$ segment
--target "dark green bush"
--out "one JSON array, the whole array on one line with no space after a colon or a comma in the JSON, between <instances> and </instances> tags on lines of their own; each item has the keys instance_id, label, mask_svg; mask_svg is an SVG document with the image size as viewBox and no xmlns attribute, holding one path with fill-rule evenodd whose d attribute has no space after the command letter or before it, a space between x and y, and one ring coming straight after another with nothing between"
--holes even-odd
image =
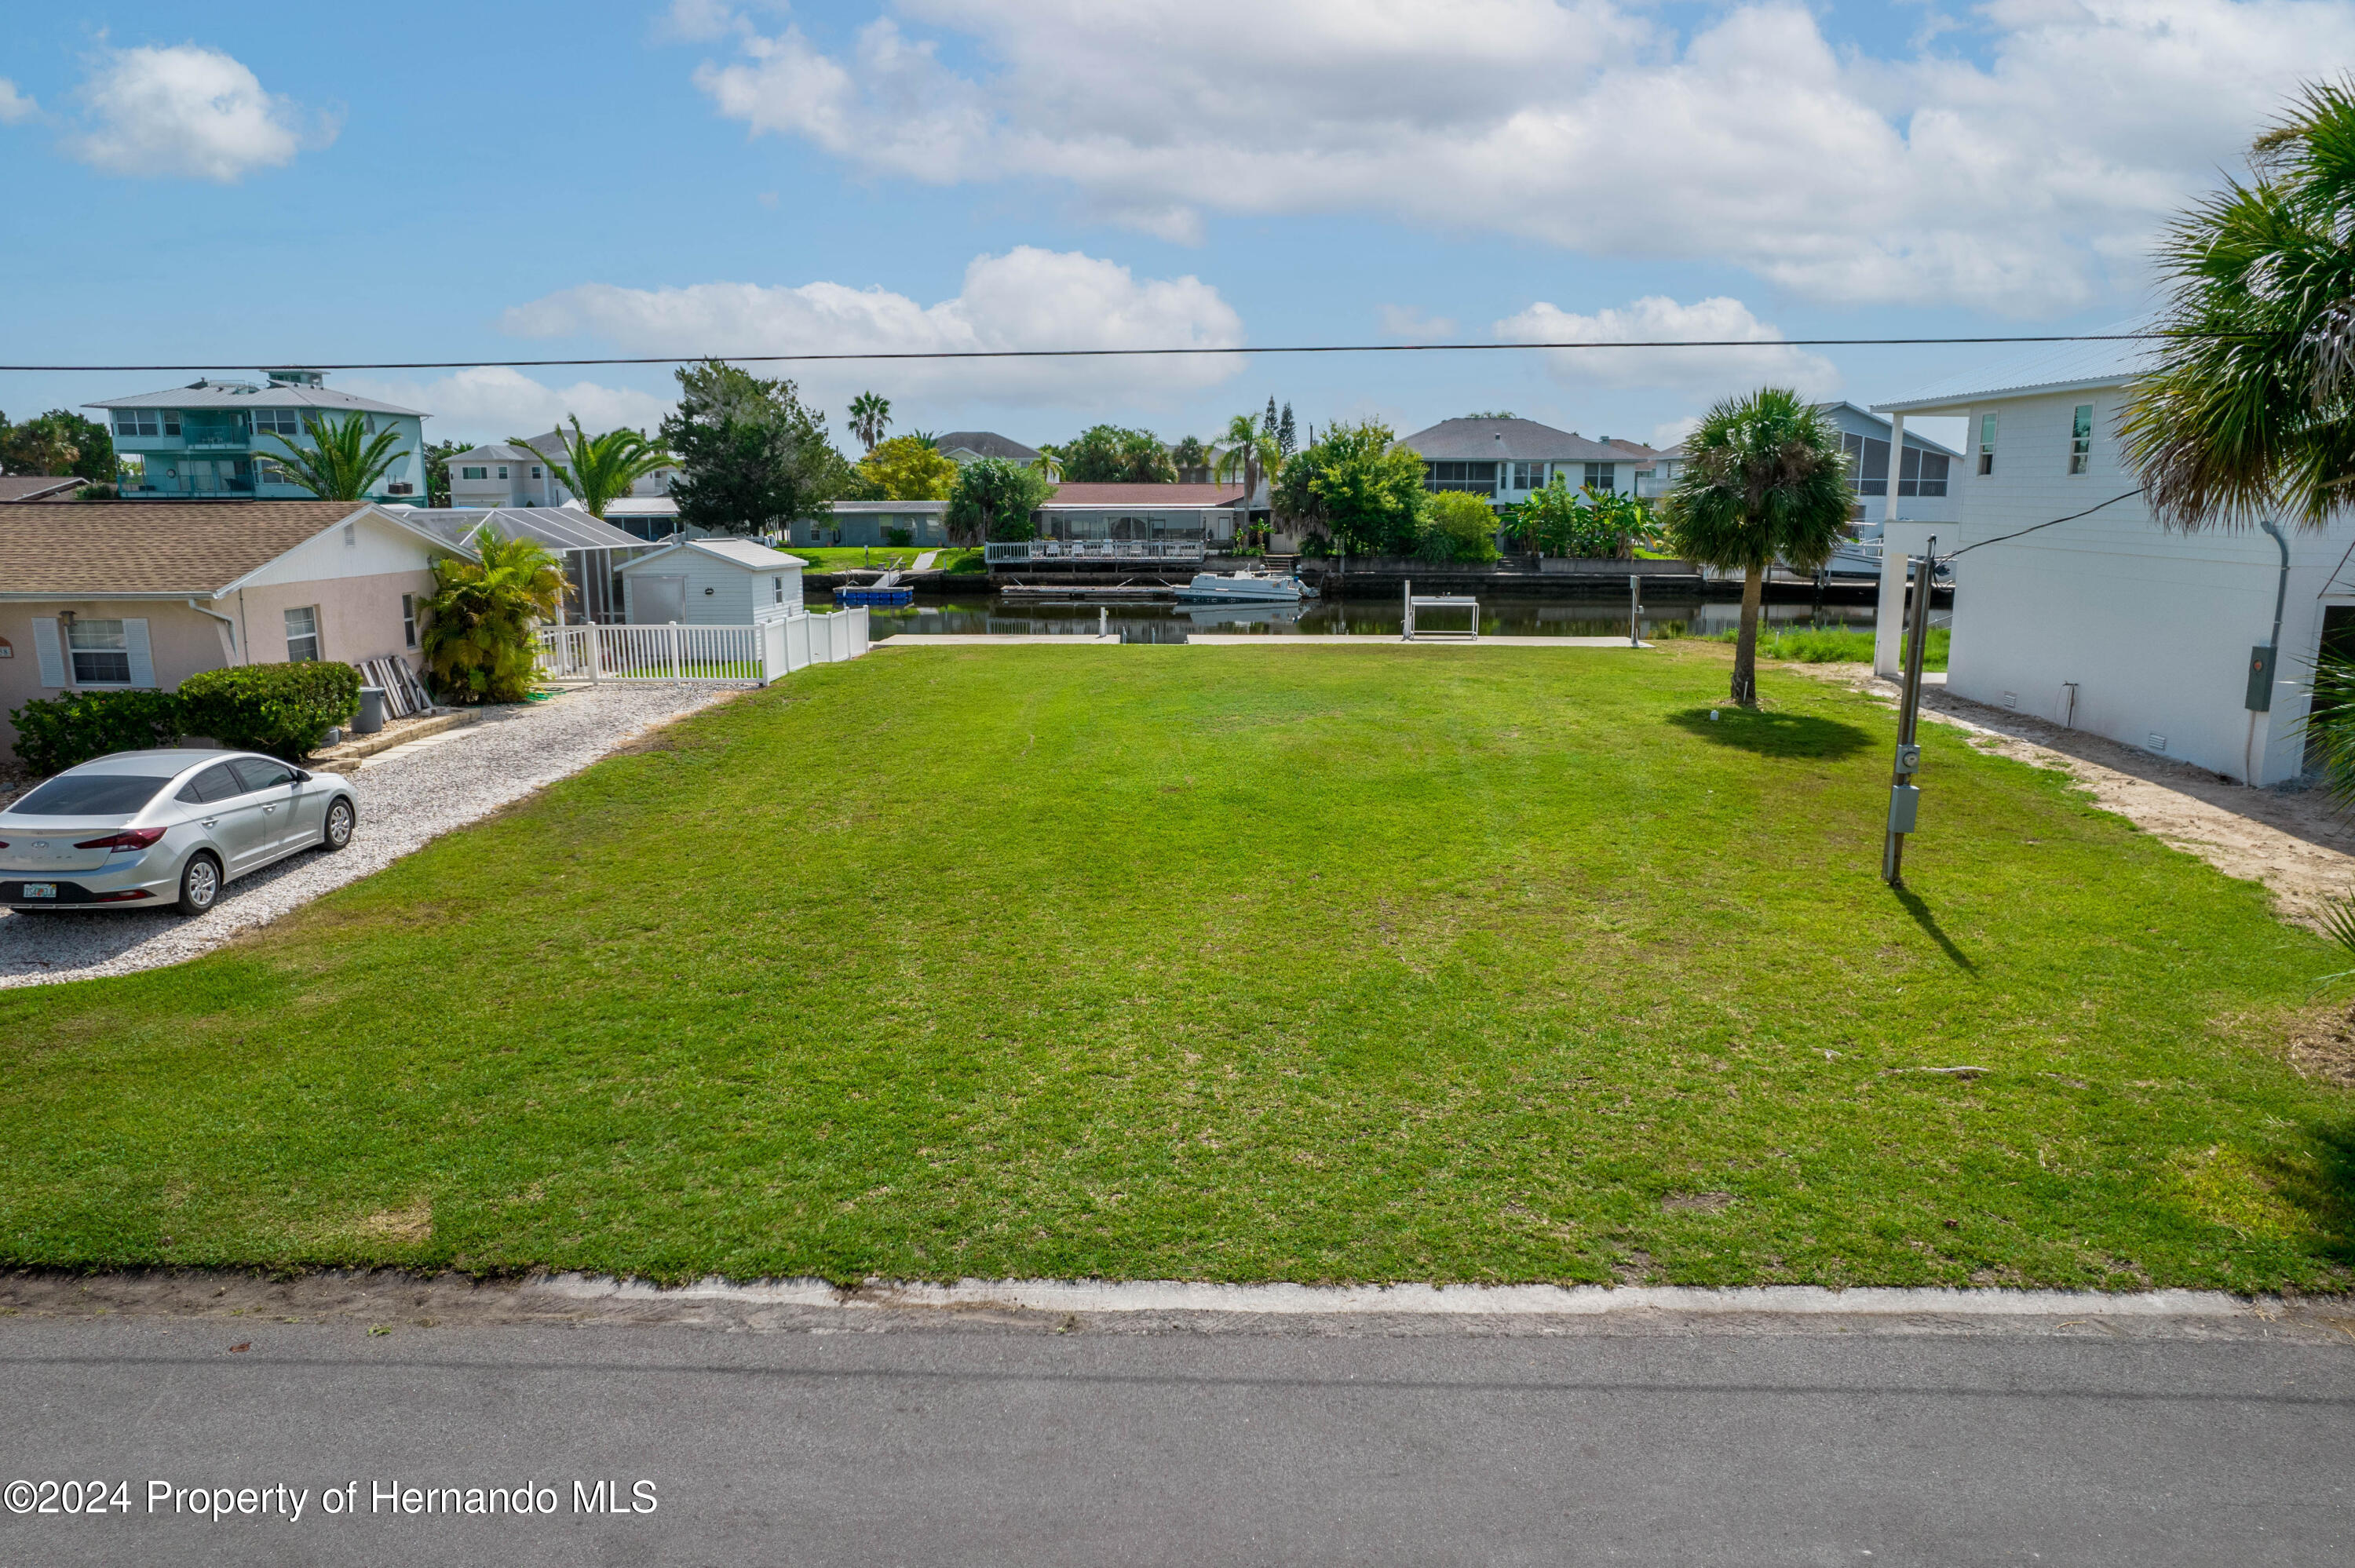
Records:
<instances>
[{"instance_id":1,"label":"dark green bush","mask_svg":"<svg viewBox=\"0 0 2355 1568\"><path fill-rule=\"evenodd\" d=\"M12 749L37 774L51 774L109 753L173 746L183 735L179 703L173 694L152 691L75 692L56 699L36 699L11 712L10 718L19 733Z\"/></svg>"},{"instance_id":2,"label":"dark green bush","mask_svg":"<svg viewBox=\"0 0 2355 1568\"><path fill-rule=\"evenodd\" d=\"M225 747L265 752L295 762L320 746L327 729L346 724L357 712L360 674L354 666L337 662L316 661L294 663L239 666L197 673L183 681L179 692L182 724L186 733L209 736Z\"/></svg>"}]
</instances>

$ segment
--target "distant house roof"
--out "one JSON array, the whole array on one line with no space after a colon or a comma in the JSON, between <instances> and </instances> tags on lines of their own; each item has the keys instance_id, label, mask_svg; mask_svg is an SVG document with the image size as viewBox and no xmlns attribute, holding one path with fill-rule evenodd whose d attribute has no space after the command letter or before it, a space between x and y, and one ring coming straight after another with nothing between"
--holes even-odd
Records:
<instances>
[{"instance_id":1,"label":"distant house roof","mask_svg":"<svg viewBox=\"0 0 2355 1568\"><path fill-rule=\"evenodd\" d=\"M464 543L486 524L506 538L530 537L555 551L613 548L644 548L645 541L614 527L582 510L570 507L521 507L392 509L404 519L453 545Z\"/></svg>"},{"instance_id":2,"label":"distant house roof","mask_svg":"<svg viewBox=\"0 0 2355 1568\"><path fill-rule=\"evenodd\" d=\"M621 496L610 501L606 506L606 516L647 516L672 517L677 515L677 503L668 495L649 496Z\"/></svg>"},{"instance_id":3,"label":"distant house roof","mask_svg":"<svg viewBox=\"0 0 2355 1568\"><path fill-rule=\"evenodd\" d=\"M1661 454L1658 450L1626 439L1602 437L1603 444L1617 449L1640 461L1658 458Z\"/></svg>"},{"instance_id":4,"label":"distant house roof","mask_svg":"<svg viewBox=\"0 0 2355 1568\"><path fill-rule=\"evenodd\" d=\"M714 535L694 539L678 538L620 568L626 572L644 567L678 550L696 551L712 558L751 571L773 571L806 567L807 561L745 538Z\"/></svg>"},{"instance_id":5,"label":"distant house roof","mask_svg":"<svg viewBox=\"0 0 2355 1568\"><path fill-rule=\"evenodd\" d=\"M1452 418L1401 439L1397 443L1433 461L1631 461L1642 455L1525 418Z\"/></svg>"},{"instance_id":6,"label":"distant house roof","mask_svg":"<svg viewBox=\"0 0 2355 1568\"><path fill-rule=\"evenodd\" d=\"M428 544L442 544L392 510L346 502L263 501L235 503L96 503L68 508L27 507L0 518L0 599L212 597L308 540L344 522L365 516L406 530Z\"/></svg>"},{"instance_id":7,"label":"distant house roof","mask_svg":"<svg viewBox=\"0 0 2355 1568\"><path fill-rule=\"evenodd\" d=\"M1886 434L1893 423L1890 418L1849 402L1841 401L1817 406L1819 410L1834 417L1836 421L1844 415L1850 422L1876 429ZM1905 439L1906 447L1958 457L1963 454L1909 428Z\"/></svg>"},{"instance_id":8,"label":"distant house roof","mask_svg":"<svg viewBox=\"0 0 2355 1568\"><path fill-rule=\"evenodd\" d=\"M944 514L948 503L944 500L838 500L830 503L835 514L903 513L922 514Z\"/></svg>"},{"instance_id":9,"label":"distant house roof","mask_svg":"<svg viewBox=\"0 0 2355 1568\"><path fill-rule=\"evenodd\" d=\"M1958 411L1974 404L2010 397L2044 395L2121 386L2147 374L2161 345L2147 339L2053 344L1931 384L1900 398L1873 404L1875 413ZM2147 320L2138 319L2105 327L2104 334L2127 334L2147 328Z\"/></svg>"},{"instance_id":10,"label":"distant house roof","mask_svg":"<svg viewBox=\"0 0 2355 1568\"><path fill-rule=\"evenodd\" d=\"M91 402L83 407L112 409L145 408L184 409L296 407L335 411L361 411L426 418L422 412L319 386L282 383L259 384L205 380L177 388Z\"/></svg>"},{"instance_id":11,"label":"distant house roof","mask_svg":"<svg viewBox=\"0 0 2355 1568\"><path fill-rule=\"evenodd\" d=\"M979 457L1001 459L1026 465L1041 456L1038 450L991 431L954 431L937 436L935 448L945 455L961 450L969 451Z\"/></svg>"},{"instance_id":12,"label":"distant house roof","mask_svg":"<svg viewBox=\"0 0 2355 1568\"><path fill-rule=\"evenodd\" d=\"M1232 484L1079 482L1060 484L1045 504L1050 507L1094 507L1141 506L1172 508L1230 507L1244 505L1247 493Z\"/></svg>"},{"instance_id":13,"label":"distant house roof","mask_svg":"<svg viewBox=\"0 0 2355 1568\"><path fill-rule=\"evenodd\" d=\"M450 456L445 461L453 463L464 461L491 462L506 461L543 462L548 461L547 453L522 446L505 442L482 445Z\"/></svg>"},{"instance_id":14,"label":"distant house roof","mask_svg":"<svg viewBox=\"0 0 2355 1568\"><path fill-rule=\"evenodd\" d=\"M31 503L48 501L70 501L88 482L78 476L13 475L0 477L0 503Z\"/></svg>"}]
</instances>

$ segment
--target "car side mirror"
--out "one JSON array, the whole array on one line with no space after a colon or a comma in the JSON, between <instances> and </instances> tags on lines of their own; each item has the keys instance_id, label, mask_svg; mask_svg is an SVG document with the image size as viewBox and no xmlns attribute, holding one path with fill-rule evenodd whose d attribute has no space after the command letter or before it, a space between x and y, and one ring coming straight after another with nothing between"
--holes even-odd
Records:
<instances>
[{"instance_id":1,"label":"car side mirror","mask_svg":"<svg viewBox=\"0 0 2355 1568\"><path fill-rule=\"evenodd\" d=\"M307 783L314 778L313 774L306 770L297 768L293 769L293 779L299 783Z\"/></svg>"}]
</instances>

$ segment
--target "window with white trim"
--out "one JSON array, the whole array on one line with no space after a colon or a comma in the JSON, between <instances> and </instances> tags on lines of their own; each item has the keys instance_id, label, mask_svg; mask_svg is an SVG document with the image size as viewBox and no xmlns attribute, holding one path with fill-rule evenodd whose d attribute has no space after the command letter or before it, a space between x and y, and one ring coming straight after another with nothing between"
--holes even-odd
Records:
<instances>
[{"instance_id":1,"label":"window with white trim","mask_svg":"<svg viewBox=\"0 0 2355 1568\"><path fill-rule=\"evenodd\" d=\"M1526 491L1544 488L1546 483L1546 464L1541 461L1531 462L1516 461L1510 464L1510 488Z\"/></svg>"},{"instance_id":2,"label":"window with white trim","mask_svg":"<svg viewBox=\"0 0 2355 1568\"><path fill-rule=\"evenodd\" d=\"M115 412L115 432L118 437L156 437L160 431L160 424L157 411L151 409L120 409Z\"/></svg>"},{"instance_id":3,"label":"window with white trim","mask_svg":"<svg viewBox=\"0 0 2355 1568\"><path fill-rule=\"evenodd\" d=\"M411 592L401 596L401 610L403 642L405 648L414 649L419 646L417 631L417 596Z\"/></svg>"},{"instance_id":4,"label":"window with white trim","mask_svg":"<svg viewBox=\"0 0 2355 1568\"><path fill-rule=\"evenodd\" d=\"M1614 487L1616 464L1605 462L1585 462L1583 466L1582 485L1599 492L1612 492Z\"/></svg>"},{"instance_id":5,"label":"window with white trim","mask_svg":"<svg viewBox=\"0 0 2355 1568\"><path fill-rule=\"evenodd\" d=\"M1979 475L1989 475L1993 473L1998 425L1998 416L1992 412L1981 416L1977 471Z\"/></svg>"},{"instance_id":6,"label":"window with white trim","mask_svg":"<svg viewBox=\"0 0 2355 1568\"><path fill-rule=\"evenodd\" d=\"M288 662L316 662L320 656L317 611L315 607L295 607L283 611Z\"/></svg>"},{"instance_id":7,"label":"window with white trim","mask_svg":"<svg viewBox=\"0 0 2355 1568\"><path fill-rule=\"evenodd\" d=\"M780 575L773 577L773 603L781 605L785 602L783 588L784 578Z\"/></svg>"},{"instance_id":8,"label":"window with white trim","mask_svg":"<svg viewBox=\"0 0 2355 1568\"><path fill-rule=\"evenodd\" d=\"M124 622L120 620L77 619L69 625L67 641L72 669L72 683L78 686L130 684L132 677L129 649Z\"/></svg>"},{"instance_id":9,"label":"window with white trim","mask_svg":"<svg viewBox=\"0 0 2355 1568\"><path fill-rule=\"evenodd\" d=\"M480 481L487 478L486 467L479 466L462 466L459 476L464 481Z\"/></svg>"},{"instance_id":10,"label":"window with white trim","mask_svg":"<svg viewBox=\"0 0 2355 1568\"><path fill-rule=\"evenodd\" d=\"M496 476L499 480L507 480L509 476L508 468L505 465L499 465Z\"/></svg>"},{"instance_id":11,"label":"window with white trim","mask_svg":"<svg viewBox=\"0 0 2355 1568\"><path fill-rule=\"evenodd\" d=\"M291 437L299 433L301 428L299 412L292 408L259 408L252 410L253 428L256 433L272 433Z\"/></svg>"},{"instance_id":12,"label":"window with white trim","mask_svg":"<svg viewBox=\"0 0 2355 1568\"><path fill-rule=\"evenodd\" d=\"M2094 405L2090 404L2075 405L2073 413L2072 441L2067 472L2072 475L2083 475L2089 471L2093 428Z\"/></svg>"}]
</instances>

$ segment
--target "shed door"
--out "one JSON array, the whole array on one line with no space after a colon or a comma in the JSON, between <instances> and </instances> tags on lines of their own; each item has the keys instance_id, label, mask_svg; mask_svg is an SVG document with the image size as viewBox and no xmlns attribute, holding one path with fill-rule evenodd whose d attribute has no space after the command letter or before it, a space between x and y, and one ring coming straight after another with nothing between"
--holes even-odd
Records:
<instances>
[{"instance_id":1,"label":"shed door","mask_svg":"<svg viewBox=\"0 0 2355 1568\"><path fill-rule=\"evenodd\" d=\"M686 579L685 576L647 574L635 577L638 619L640 623L658 625L685 620Z\"/></svg>"}]
</instances>

